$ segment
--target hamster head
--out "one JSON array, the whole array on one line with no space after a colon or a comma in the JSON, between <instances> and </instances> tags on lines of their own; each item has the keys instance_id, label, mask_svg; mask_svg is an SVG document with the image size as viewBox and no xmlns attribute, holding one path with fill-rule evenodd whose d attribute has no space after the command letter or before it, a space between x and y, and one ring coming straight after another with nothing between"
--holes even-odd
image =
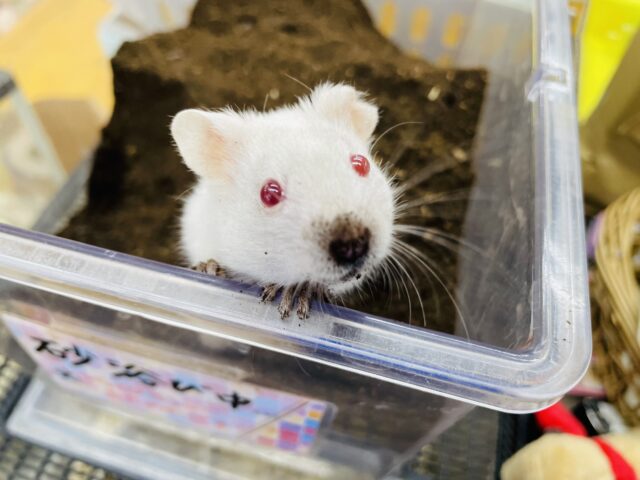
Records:
<instances>
[{"instance_id":1,"label":"hamster head","mask_svg":"<svg viewBox=\"0 0 640 480\"><path fill-rule=\"evenodd\" d=\"M370 151L371 137L378 121L378 108L365 100L363 95L350 86L323 84L293 105L262 113L254 111L237 112L227 109L218 111L184 110L175 115L171 127L172 135L184 162L198 176L198 183L185 202L181 222L182 246L189 261L193 263L214 259L236 278L265 285L289 286L306 282L323 288L334 294L342 294L354 288L372 274L388 255L391 247L395 206L391 182L376 163Z\"/></svg>"}]
</instances>

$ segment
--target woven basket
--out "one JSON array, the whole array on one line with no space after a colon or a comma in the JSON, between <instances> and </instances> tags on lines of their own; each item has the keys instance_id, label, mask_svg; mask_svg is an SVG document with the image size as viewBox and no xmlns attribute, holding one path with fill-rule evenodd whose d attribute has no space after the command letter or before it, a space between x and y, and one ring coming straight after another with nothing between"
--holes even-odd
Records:
<instances>
[{"instance_id":1,"label":"woven basket","mask_svg":"<svg viewBox=\"0 0 640 480\"><path fill-rule=\"evenodd\" d=\"M595 250L595 267L591 279L591 292L594 335L594 372L600 377L609 398L630 425L640 425L640 287L638 283L640 276L640 187L612 203L604 212Z\"/></svg>"}]
</instances>

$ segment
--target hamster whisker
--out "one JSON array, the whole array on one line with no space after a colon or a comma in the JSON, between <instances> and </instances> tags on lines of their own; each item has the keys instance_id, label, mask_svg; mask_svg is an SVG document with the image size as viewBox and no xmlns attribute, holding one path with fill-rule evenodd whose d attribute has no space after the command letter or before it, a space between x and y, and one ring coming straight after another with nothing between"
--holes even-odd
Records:
<instances>
[{"instance_id":1,"label":"hamster whisker","mask_svg":"<svg viewBox=\"0 0 640 480\"><path fill-rule=\"evenodd\" d=\"M174 199L177 201L178 201L182 199L185 195L192 191L195 187L195 185L193 185L188 188Z\"/></svg>"},{"instance_id":2,"label":"hamster whisker","mask_svg":"<svg viewBox=\"0 0 640 480\"><path fill-rule=\"evenodd\" d=\"M415 272L410 268L412 263L414 263L412 259L405 255L403 253L394 240L391 247L391 251L393 252L393 256L397 259L403 259L408 262L407 269L415 274ZM421 305L423 317L423 326L426 327L427 325L425 314L421 298L421 296L416 288L414 283L414 288L419 301ZM404 272L407 277L413 282L413 281L405 268ZM413 324L412 319L409 324ZM411 315L411 309L410 311L410 317Z\"/></svg>"},{"instance_id":3,"label":"hamster whisker","mask_svg":"<svg viewBox=\"0 0 640 480\"><path fill-rule=\"evenodd\" d=\"M361 285L362 285L362 290L368 291L367 296L372 297L374 296L373 285L373 284L370 279L371 278L365 278Z\"/></svg>"},{"instance_id":4,"label":"hamster whisker","mask_svg":"<svg viewBox=\"0 0 640 480\"><path fill-rule=\"evenodd\" d=\"M263 103L262 112L264 113L266 110L266 106L267 108L268 101L270 97L270 93L268 92L265 96L264 102Z\"/></svg>"},{"instance_id":5,"label":"hamster whisker","mask_svg":"<svg viewBox=\"0 0 640 480\"><path fill-rule=\"evenodd\" d=\"M414 262L418 268L424 275L429 284L430 289L435 298L436 308L436 315L439 315L441 311L441 303L440 298L437 294L437 288L433 280L431 272L418 263L415 258L409 255L410 260ZM396 244L396 239L394 239L394 244L392 247L402 251L404 241L403 243L398 239L399 244Z\"/></svg>"},{"instance_id":6,"label":"hamster whisker","mask_svg":"<svg viewBox=\"0 0 640 480\"><path fill-rule=\"evenodd\" d=\"M397 279L393 274L394 273L391 269L389 265L389 260L386 258L382 265L384 273L385 273L385 277L388 277L388 281L389 285L388 288L391 293L388 297L387 306L391 303L394 295L394 281L395 283L395 293L399 298L401 295L401 291Z\"/></svg>"},{"instance_id":7,"label":"hamster whisker","mask_svg":"<svg viewBox=\"0 0 640 480\"><path fill-rule=\"evenodd\" d=\"M398 188L393 188L392 191L393 199L393 203L396 209L398 205L399 205L407 201L403 197L405 196L406 192L401 190Z\"/></svg>"},{"instance_id":8,"label":"hamster whisker","mask_svg":"<svg viewBox=\"0 0 640 480\"><path fill-rule=\"evenodd\" d=\"M407 296L407 300L409 309L409 324L413 324L412 305L411 296L403 275L402 274L403 270L405 275L408 276L406 269L403 269L400 261L398 253L393 250L391 254L388 258L391 260L391 264L396 272L397 276L401 283Z\"/></svg>"},{"instance_id":9,"label":"hamster whisker","mask_svg":"<svg viewBox=\"0 0 640 480\"><path fill-rule=\"evenodd\" d=\"M300 80L285 72L282 72L283 75L287 77L291 80L297 83L305 88L310 92L313 92L313 89L311 88L306 84Z\"/></svg>"},{"instance_id":10,"label":"hamster whisker","mask_svg":"<svg viewBox=\"0 0 640 480\"><path fill-rule=\"evenodd\" d=\"M452 195L448 198L442 196L441 198L425 200L421 199L416 199L406 202L403 211L415 210L419 211L421 208L440 204L444 204L467 200L471 195L458 194L460 195ZM495 200L489 197L478 197L474 195L471 201L475 203L482 202L492 202Z\"/></svg>"},{"instance_id":11,"label":"hamster whisker","mask_svg":"<svg viewBox=\"0 0 640 480\"><path fill-rule=\"evenodd\" d=\"M395 224L400 217L401 219L401 212L403 211L405 203L408 201L404 199L405 192L399 190L392 184L392 192L393 198L392 202L393 208L393 223Z\"/></svg>"},{"instance_id":12,"label":"hamster whisker","mask_svg":"<svg viewBox=\"0 0 640 480\"><path fill-rule=\"evenodd\" d=\"M321 313L326 314L326 305L329 301L328 292L323 286L319 284L315 284L312 288L313 288L313 295L316 300Z\"/></svg>"},{"instance_id":13,"label":"hamster whisker","mask_svg":"<svg viewBox=\"0 0 640 480\"><path fill-rule=\"evenodd\" d=\"M358 295L360 302L364 302L365 299L364 298L361 285L356 285L355 289L353 291Z\"/></svg>"},{"instance_id":14,"label":"hamster whisker","mask_svg":"<svg viewBox=\"0 0 640 480\"><path fill-rule=\"evenodd\" d=\"M425 278L427 278L430 283L430 286L434 294L436 294L436 290L427 271L420 265L415 261L415 259L408 255L402 250L401 245L397 244L392 247L396 253L399 258L403 258L410 264L414 264L425 274ZM426 329L427 325L423 307L423 325ZM422 306L421 296L416 288L416 294ZM439 305L438 308L439 311Z\"/></svg>"},{"instance_id":15,"label":"hamster whisker","mask_svg":"<svg viewBox=\"0 0 640 480\"><path fill-rule=\"evenodd\" d=\"M406 213L406 209L402 208L396 208L393 215L393 220L394 226L400 220L404 218Z\"/></svg>"},{"instance_id":16,"label":"hamster whisker","mask_svg":"<svg viewBox=\"0 0 640 480\"><path fill-rule=\"evenodd\" d=\"M398 281L391 267L391 261L389 257L387 257L380 266L383 272L388 279L389 285L389 289L393 296L393 287L395 283L397 295L400 297L401 293Z\"/></svg>"},{"instance_id":17,"label":"hamster whisker","mask_svg":"<svg viewBox=\"0 0 640 480\"><path fill-rule=\"evenodd\" d=\"M396 226L396 230L400 233L414 236L421 240L435 244L447 249L453 253L459 255L468 259L475 260L467 250L469 250L479 256L492 266L510 286L517 288L518 283L515 277L503 265L495 264L495 259L490 253L478 246L464 239L446 233L434 228L400 224Z\"/></svg>"},{"instance_id":18,"label":"hamster whisker","mask_svg":"<svg viewBox=\"0 0 640 480\"><path fill-rule=\"evenodd\" d=\"M445 192L434 193L430 192L425 194L419 198L418 198L405 202L405 207L408 208L419 207L449 202L466 200L470 197L471 193L468 189L458 189Z\"/></svg>"},{"instance_id":19,"label":"hamster whisker","mask_svg":"<svg viewBox=\"0 0 640 480\"><path fill-rule=\"evenodd\" d=\"M394 151L389 158L389 160L384 164L390 169L394 168L405 153L409 147L413 145L418 135L418 131L419 132L423 131L417 129L410 133L408 139L400 143L398 147Z\"/></svg>"},{"instance_id":20,"label":"hamster whisker","mask_svg":"<svg viewBox=\"0 0 640 480\"><path fill-rule=\"evenodd\" d=\"M434 162L428 165L419 172L402 184L399 188L400 191L405 192L417 186L423 182L428 180L438 174L456 167L456 163L447 159L443 159L437 162Z\"/></svg>"},{"instance_id":21,"label":"hamster whisker","mask_svg":"<svg viewBox=\"0 0 640 480\"><path fill-rule=\"evenodd\" d=\"M395 269L393 264L390 260L389 264L390 272L392 275L392 279L394 280L398 297L401 297L402 293L401 287L400 284L400 280L398 271Z\"/></svg>"},{"instance_id":22,"label":"hamster whisker","mask_svg":"<svg viewBox=\"0 0 640 480\"><path fill-rule=\"evenodd\" d=\"M418 288L415 282L412 277L409 273L410 267L410 258L403 255L401 251L398 254L398 259L400 260L400 264L404 267L402 269L416 294L416 296L420 305L423 323L423 327L427 327L426 315L423 302L422 297ZM401 259L404 258L407 262L406 269L402 264Z\"/></svg>"},{"instance_id":23,"label":"hamster whisker","mask_svg":"<svg viewBox=\"0 0 640 480\"><path fill-rule=\"evenodd\" d=\"M387 267L386 262L386 258L378 267L376 270L376 277L379 276L382 278L382 285L385 290L389 289L391 288L390 279L388 275Z\"/></svg>"},{"instance_id":24,"label":"hamster whisker","mask_svg":"<svg viewBox=\"0 0 640 480\"><path fill-rule=\"evenodd\" d=\"M467 323L465 319L459 304L441 277L436 273L435 268L431 263L431 260L422 252L421 252L414 247L401 240L396 239L394 243L406 253L406 254L411 256L428 270L439 283L451 301L459 317L467 338L470 341L469 331L467 327Z\"/></svg>"},{"instance_id":25,"label":"hamster whisker","mask_svg":"<svg viewBox=\"0 0 640 480\"><path fill-rule=\"evenodd\" d=\"M298 366L305 376L310 377L311 377L311 374L306 371L303 366L300 360L296 357L294 357L296 360Z\"/></svg>"},{"instance_id":26,"label":"hamster whisker","mask_svg":"<svg viewBox=\"0 0 640 480\"><path fill-rule=\"evenodd\" d=\"M489 259L487 252L483 250L478 246L462 238L447 233L435 228L413 225L397 224L395 228L397 232L411 235L419 237L425 240L429 240L436 241L435 238L440 238L442 242L447 241L454 244L458 244L485 258Z\"/></svg>"},{"instance_id":27,"label":"hamster whisker","mask_svg":"<svg viewBox=\"0 0 640 480\"><path fill-rule=\"evenodd\" d=\"M371 151L373 151L378 142L386 135L395 129L401 126L413 124L424 124L424 122L416 121L408 121L404 122L401 122L392 126L387 129L381 134L379 135L373 143L370 148Z\"/></svg>"},{"instance_id":28,"label":"hamster whisker","mask_svg":"<svg viewBox=\"0 0 640 480\"><path fill-rule=\"evenodd\" d=\"M396 222L400 220L407 221L410 219L418 219L422 221L427 220L450 220L459 221L460 217L459 212L451 211L443 213L427 207L417 207L401 212L395 219Z\"/></svg>"},{"instance_id":29,"label":"hamster whisker","mask_svg":"<svg viewBox=\"0 0 640 480\"><path fill-rule=\"evenodd\" d=\"M374 152L372 153L374 161L378 165L382 172L387 178L390 184L396 183L398 180L397 174L392 171L393 166L389 164L389 162L384 160L379 154Z\"/></svg>"},{"instance_id":30,"label":"hamster whisker","mask_svg":"<svg viewBox=\"0 0 640 480\"><path fill-rule=\"evenodd\" d=\"M385 163L385 167L390 170L395 167L397 163L402 157L412 143L413 142L404 142L390 155L389 159Z\"/></svg>"},{"instance_id":31,"label":"hamster whisker","mask_svg":"<svg viewBox=\"0 0 640 480\"><path fill-rule=\"evenodd\" d=\"M346 307L345 299L343 295L334 295L333 299L333 303L336 304L340 303L342 306L343 307L347 308Z\"/></svg>"}]
</instances>

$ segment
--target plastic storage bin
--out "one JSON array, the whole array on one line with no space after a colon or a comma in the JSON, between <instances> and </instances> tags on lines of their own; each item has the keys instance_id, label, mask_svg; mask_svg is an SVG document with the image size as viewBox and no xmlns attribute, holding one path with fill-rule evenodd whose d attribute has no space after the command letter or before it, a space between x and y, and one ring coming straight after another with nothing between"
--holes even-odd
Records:
<instances>
[{"instance_id":1,"label":"plastic storage bin","mask_svg":"<svg viewBox=\"0 0 640 480\"><path fill-rule=\"evenodd\" d=\"M477 177L467 215L456 297L467 320L458 337L445 335L338 308L315 311L307 321L281 321L274 306L258 303L256 290L224 280L31 231L0 225L0 301L5 325L38 365L38 374L8 425L21 436L142 478L310 478L363 478L389 475L423 443L441 432L471 403L509 412L529 412L552 404L578 381L588 365L591 349L581 191L568 8L559 0L412 1L396 2L373 0L367 2L381 29L405 47L435 62L488 68L489 84L473 157ZM73 178L38 224L41 230L55 221L81 190L80 176ZM493 207L506 203L513 209L510 218L498 218Z\"/></svg>"}]
</instances>

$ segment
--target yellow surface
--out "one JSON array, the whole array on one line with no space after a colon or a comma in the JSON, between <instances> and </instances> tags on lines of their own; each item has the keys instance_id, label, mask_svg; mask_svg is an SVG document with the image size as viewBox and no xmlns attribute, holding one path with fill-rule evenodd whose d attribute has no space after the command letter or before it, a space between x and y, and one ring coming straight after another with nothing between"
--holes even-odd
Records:
<instances>
[{"instance_id":1,"label":"yellow surface","mask_svg":"<svg viewBox=\"0 0 640 480\"><path fill-rule=\"evenodd\" d=\"M384 3L381 10L381 14L379 23L378 27L382 34L388 37L392 36L396 29L397 25L397 7L394 1L390 0Z\"/></svg>"},{"instance_id":2,"label":"yellow surface","mask_svg":"<svg viewBox=\"0 0 640 480\"><path fill-rule=\"evenodd\" d=\"M99 109L102 121L107 122L113 107L112 78L110 64L101 51L97 36L99 23L111 9L111 3L107 0L39 0L9 33L0 37L0 68L8 69L16 79L22 91L31 102L46 99L77 99L92 100Z\"/></svg>"},{"instance_id":3,"label":"yellow surface","mask_svg":"<svg viewBox=\"0 0 640 480\"><path fill-rule=\"evenodd\" d=\"M442 43L445 47L450 48L456 47L460 42L462 33L463 33L466 20L464 16L460 14L452 14L446 21L442 38Z\"/></svg>"},{"instance_id":4,"label":"yellow surface","mask_svg":"<svg viewBox=\"0 0 640 480\"><path fill-rule=\"evenodd\" d=\"M413 42L416 43L424 41L427 37L429 27L431 20L431 13L429 9L425 7L418 7L415 11L412 17L411 22L410 37Z\"/></svg>"},{"instance_id":5,"label":"yellow surface","mask_svg":"<svg viewBox=\"0 0 640 480\"><path fill-rule=\"evenodd\" d=\"M591 0L589 6L581 40L581 54L579 88L579 100L578 113L580 121L584 121L590 116L606 89L629 45L640 25L640 0Z\"/></svg>"}]
</instances>

